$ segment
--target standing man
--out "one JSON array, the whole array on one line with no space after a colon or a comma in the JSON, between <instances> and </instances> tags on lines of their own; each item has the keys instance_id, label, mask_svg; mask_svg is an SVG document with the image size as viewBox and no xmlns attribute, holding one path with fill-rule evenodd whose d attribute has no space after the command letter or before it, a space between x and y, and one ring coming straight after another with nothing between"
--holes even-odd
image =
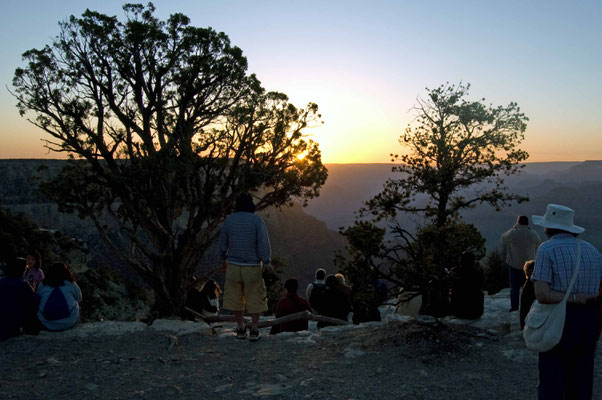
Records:
<instances>
[{"instance_id":1,"label":"standing man","mask_svg":"<svg viewBox=\"0 0 602 400\"><path fill-rule=\"evenodd\" d=\"M265 267L268 273L273 273L271 265L271 249L266 229L261 217L255 214L255 206L250 193L242 193L237 197L234 213L230 214L223 223L219 238L219 248L223 262L222 269L226 274L223 302L223 308L234 312L238 328L236 338L245 339L247 335L243 317L245 307L252 319L252 325L249 335L251 341L259 340L260 336L258 328L259 315L268 309L266 297L266 289L261 270Z\"/></svg>"},{"instance_id":2,"label":"standing man","mask_svg":"<svg viewBox=\"0 0 602 400\"><path fill-rule=\"evenodd\" d=\"M563 298L568 288L577 261L578 241L581 246L580 264L575 283L567 301L565 324L561 340L555 347L548 351L539 353L539 376L538 399L569 399L574 400L591 399L593 388L594 354L596 343L596 316L597 308L596 297L602 287L602 257L597 249L590 243L577 239L578 234L583 232L584 228L574 225L573 220L574 210L560 205L548 204L545 216L532 216L534 224L544 227L549 240L543 243L537 250L533 275L535 294L538 301L545 304L559 303Z\"/></svg>"},{"instance_id":3,"label":"standing man","mask_svg":"<svg viewBox=\"0 0 602 400\"><path fill-rule=\"evenodd\" d=\"M541 242L541 240L537 233L529 227L529 221L527 216L519 216L516 224L509 230L502 235L501 239L502 249L506 257L506 264L508 265L510 286L511 312L519 309L519 302L520 288L525 284L525 277L523 267L525 262L534 259L537 249Z\"/></svg>"}]
</instances>

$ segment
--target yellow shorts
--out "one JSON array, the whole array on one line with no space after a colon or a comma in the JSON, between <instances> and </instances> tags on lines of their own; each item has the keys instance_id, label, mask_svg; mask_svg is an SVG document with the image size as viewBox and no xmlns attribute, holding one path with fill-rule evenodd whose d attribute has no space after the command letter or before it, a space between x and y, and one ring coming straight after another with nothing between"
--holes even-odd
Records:
<instances>
[{"instance_id":1,"label":"yellow shorts","mask_svg":"<svg viewBox=\"0 0 602 400\"><path fill-rule=\"evenodd\" d=\"M268 309L266 295L266 289L264 281L262 277L262 265L252 266L240 266L228 263L227 267L223 301L223 308L227 310L236 311L244 311L246 306L247 312L251 314L263 312Z\"/></svg>"}]
</instances>

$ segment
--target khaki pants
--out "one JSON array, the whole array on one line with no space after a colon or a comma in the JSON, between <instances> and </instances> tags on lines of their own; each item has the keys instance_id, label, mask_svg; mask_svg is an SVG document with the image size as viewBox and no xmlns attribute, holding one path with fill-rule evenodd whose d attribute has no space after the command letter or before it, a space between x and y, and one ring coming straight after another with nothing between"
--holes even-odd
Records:
<instances>
[{"instance_id":1,"label":"khaki pants","mask_svg":"<svg viewBox=\"0 0 602 400\"><path fill-rule=\"evenodd\" d=\"M228 263L227 266L226 278L223 301L223 308L227 310L236 311L244 311L246 306L247 312L251 314L263 312L267 310L266 288L262 276L262 265L244 266L240 266Z\"/></svg>"}]
</instances>

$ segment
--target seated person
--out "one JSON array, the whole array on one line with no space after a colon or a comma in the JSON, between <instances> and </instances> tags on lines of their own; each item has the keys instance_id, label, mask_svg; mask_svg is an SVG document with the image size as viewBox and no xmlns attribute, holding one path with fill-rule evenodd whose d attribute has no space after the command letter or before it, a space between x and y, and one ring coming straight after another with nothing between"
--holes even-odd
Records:
<instances>
[{"instance_id":1,"label":"seated person","mask_svg":"<svg viewBox=\"0 0 602 400\"><path fill-rule=\"evenodd\" d=\"M356 324L373 321L381 321L380 312L378 308L379 304L379 299L377 291L370 283L359 286L355 284L351 293L353 314L352 322Z\"/></svg>"},{"instance_id":2,"label":"seated person","mask_svg":"<svg viewBox=\"0 0 602 400\"><path fill-rule=\"evenodd\" d=\"M208 280L199 280L195 282L190 290L189 290L186 303L186 307L190 308L198 313L203 317L217 316L219 312L219 297L222 292L220 287L215 280L210 279Z\"/></svg>"},{"instance_id":3,"label":"seated person","mask_svg":"<svg viewBox=\"0 0 602 400\"><path fill-rule=\"evenodd\" d=\"M69 329L76 325L79 320L80 315L79 310L79 303L82 299L82 294L80 289L76 282L75 278L66 264L62 263L53 263L47 271L45 278L38 287L38 293L41 298L38 313L38 318L45 329L52 331L61 331Z\"/></svg>"},{"instance_id":4,"label":"seated person","mask_svg":"<svg viewBox=\"0 0 602 400\"><path fill-rule=\"evenodd\" d=\"M482 316L484 309L484 296L482 291L482 287L484 278L483 274L475 265L476 260L474 254L470 252L465 252L460 256L459 265L452 273L451 279L450 300L451 312L455 317L465 319L476 319Z\"/></svg>"},{"instance_id":5,"label":"seated person","mask_svg":"<svg viewBox=\"0 0 602 400\"><path fill-rule=\"evenodd\" d=\"M23 279L26 268L26 263L24 259L20 258L12 260L5 266L4 271L5 277L0 278L0 341L19 335L24 331L27 333L37 333L39 330L36 315L40 299L33 291L29 284Z\"/></svg>"},{"instance_id":6,"label":"seated person","mask_svg":"<svg viewBox=\"0 0 602 400\"><path fill-rule=\"evenodd\" d=\"M520 297L520 324L522 330L525 325L525 319L535 299L534 282L530 279L534 269L535 261L531 260L524 263L523 269L525 274L526 280L522 288L522 291Z\"/></svg>"},{"instance_id":7,"label":"seated person","mask_svg":"<svg viewBox=\"0 0 602 400\"><path fill-rule=\"evenodd\" d=\"M352 287L346 284L346 280L343 274L339 273L335 274L335 276L337 279L339 283L338 288L338 290L342 292L346 295L349 296L351 293Z\"/></svg>"},{"instance_id":8,"label":"seated person","mask_svg":"<svg viewBox=\"0 0 602 400\"><path fill-rule=\"evenodd\" d=\"M305 297L311 306L314 300L312 299L314 298L318 299L321 295L325 288L325 284L326 272L324 269L320 268L315 271L315 281L307 285L306 291L306 295Z\"/></svg>"},{"instance_id":9,"label":"seated person","mask_svg":"<svg viewBox=\"0 0 602 400\"><path fill-rule=\"evenodd\" d=\"M41 257L40 253L36 250L32 249L26 253L26 258L25 258L27 269L24 278L30 285L35 292L39 284L44 278L44 274L42 270Z\"/></svg>"},{"instance_id":10,"label":"seated person","mask_svg":"<svg viewBox=\"0 0 602 400\"><path fill-rule=\"evenodd\" d=\"M326 288L319 301L314 307L317 312L321 315L339 319L344 321L348 321L348 315L350 311L350 307L348 297L341 288L339 288L340 283L335 275L329 275L326 279ZM332 325L326 322L319 321L316 327L321 328Z\"/></svg>"},{"instance_id":11,"label":"seated person","mask_svg":"<svg viewBox=\"0 0 602 400\"><path fill-rule=\"evenodd\" d=\"M286 295L278 301L275 312L275 317L278 318L304 311L311 311L310 305L306 299L297 294L299 283L297 279L291 278L285 282L284 286L287 291ZM283 332L296 332L306 330L308 329L308 320L304 319L293 321L279 324L279 328L275 327L273 330L274 333Z\"/></svg>"}]
</instances>

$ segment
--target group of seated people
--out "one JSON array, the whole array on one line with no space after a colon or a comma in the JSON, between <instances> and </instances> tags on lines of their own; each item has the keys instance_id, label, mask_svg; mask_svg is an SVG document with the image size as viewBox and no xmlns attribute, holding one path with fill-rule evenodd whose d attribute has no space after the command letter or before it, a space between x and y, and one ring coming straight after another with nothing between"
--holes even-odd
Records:
<instances>
[{"instance_id":1,"label":"group of seated people","mask_svg":"<svg viewBox=\"0 0 602 400\"><path fill-rule=\"evenodd\" d=\"M340 274L326 276L325 269L317 269L315 282L309 284L306 290L306 299L298 294L299 281L292 277L285 282L286 295L278 301L275 311L275 317L278 318L304 311L309 311L319 315L338 319L347 322L348 316L352 309L351 292L352 288L346 284L344 276ZM294 321L281 323L272 327L271 333L304 331L308 329L308 320L301 319ZM318 329L332 325L330 322L318 321L317 325Z\"/></svg>"},{"instance_id":2,"label":"group of seated people","mask_svg":"<svg viewBox=\"0 0 602 400\"><path fill-rule=\"evenodd\" d=\"M340 273L326 276L326 270L319 268L315 273L315 280L306 287L305 298L299 296L297 292L299 284L296 278L287 279L284 286L288 293L277 303L275 313L276 319L281 317L307 310L319 315L338 319L347 322L349 314L353 312L352 322L356 324L364 322L381 320L380 313L378 307L388 296L388 290L385 284L378 279L374 278L361 287L352 287L346 283L344 276ZM294 332L308 329L307 320L280 323L272 332ZM317 325L318 329L334 324L326 321L318 321Z\"/></svg>"},{"instance_id":3,"label":"group of seated people","mask_svg":"<svg viewBox=\"0 0 602 400\"><path fill-rule=\"evenodd\" d=\"M326 276L326 270L318 269L315 275L315 281L309 284L305 292L306 298L298 295L299 283L297 279L291 278L285 281L284 286L286 292L282 298L277 302L274 313L275 317L279 318L305 311L320 315L338 319L347 322L349 313L354 312L353 322L357 323L372 320L380 320L380 314L378 310L378 299L372 306L366 307L364 302L351 300L362 296L354 296L352 292L352 287L346 284L344 276L340 274ZM204 318L219 315L219 297L222 291L218 285L213 279L196 281L188 294L186 306ZM272 325L271 334L283 332L296 332L308 329L308 319L299 319L293 321ZM317 328L322 328L333 324L325 321L318 321ZM370 288L375 294L378 290L370 282ZM380 286L380 290L385 292L381 297L386 296L386 288ZM367 314L363 309L371 309Z\"/></svg>"},{"instance_id":4,"label":"group of seated people","mask_svg":"<svg viewBox=\"0 0 602 400\"><path fill-rule=\"evenodd\" d=\"M69 329L76 325L79 320L79 303L82 299L82 294L75 278L66 264L62 263L53 263L44 274L41 267L41 258L37 252L33 251L24 258L16 258L8 262L4 268L4 277L0 278L0 341L25 333L32 334L38 334L40 330L61 331Z\"/></svg>"}]
</instances>

